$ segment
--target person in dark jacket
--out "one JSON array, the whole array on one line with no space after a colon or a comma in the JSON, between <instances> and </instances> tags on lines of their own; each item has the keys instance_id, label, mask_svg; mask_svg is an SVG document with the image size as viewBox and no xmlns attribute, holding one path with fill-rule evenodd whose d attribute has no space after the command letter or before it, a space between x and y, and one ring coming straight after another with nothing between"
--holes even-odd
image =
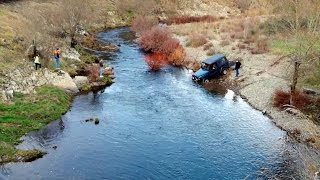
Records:
<instances>
[{"instance_id":1,"label":"person in dark jacket","mask_svg":"<svg viewBox=\"0 0 320 180\"><path fill-rule=\"evenodd\" d=\"M241 63L238 59L235 64L236 77L240 76L239 75L239 70L241 66Z\"/></svg>"}]
</instances>

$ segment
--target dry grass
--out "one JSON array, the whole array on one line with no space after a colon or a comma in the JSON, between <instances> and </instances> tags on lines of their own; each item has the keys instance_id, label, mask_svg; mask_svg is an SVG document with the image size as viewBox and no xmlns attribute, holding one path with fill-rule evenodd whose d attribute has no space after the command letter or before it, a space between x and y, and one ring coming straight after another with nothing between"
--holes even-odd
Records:
<instances>
[{"instance_id":1,"label":"dry grass","mask_svg":"<svg viewBox=\"0 0 320 180\"><path fill-rule=\"evenodd\" d=\"M205 44L203 48L204 51L206 51L213 47L214 46L212 42Z\"/></svg>"},{"instance_id":2,"label":"dry grass","mask_svg":"<svg viewBox=\"0 0 320 180\"><path fill-rule=\"evenodd\" d=\"M170 30L175 34L184 36L188 36L190 37L194 34L200 34L204 35L209 39L215 39L218 31L217 27L218 27L216 22L211 23L207 23L201 22L199 23L193 23L176 25L172 25L170 26Z\"/></svg>"},{"instance_id":3,"label":"dry grass","mask_svg":"<svg viewBox=\"0 0 320 180\"><path fill-rule=\"evenodd\" d=\"M64 10L65 8L59 6L68 1L57 0L59 1L17 1L10 3L4 5L0 3L0 55L0 69L14 68L15 64L21 62L25 55L26 50L31 44L33 39L36 39L38 47L41 47L41 55L47 59L52 58L52 54L54 47L58 46L60 47L69 45L68 38L55 37L55 35L61 33L63 31L61 27L66 25L68 14L69 12L69 15L79 7L73 7L72 11ZM90 0L90 7L95 9L90 13L81 13L89 17L90 21L88 21L81 23L88 28L98 23L103 24L104 19L109 19L110 15L105 13L111 6L109 0L102 2L98 0ZM68 0L69 3L80 2L76 0ZM2 46L2 40L6 41L8 45ZM54 17L55 13L53 11L59 13L59 18ZM74 14L75 17L80 14ZM83 12L82 8L79 13ZM57 25L54 27L51 25Z\"/></svg>"},{"instance_id":4,"label":"dry grass","mask_svg":"<svg viewBox=\"0 0 320 180\"><path fill-rule=\"evenodd\" d=\"M192 47L196 47L195 48L202 46L208 42L208 40L206 36L202 34L192 34L187 44L188 45Z\"/></svg>"},{"instance_id":5,"label":"dry grass","mask_svg":"<svg viewBox=\"0 0 320 180\"><path fill-rule=\"evenodd\" d=\"M212 48L208 50L206 54L207 56L211 56L215 54L216 53L215 49Z\"/></svg>"}]
</instances>

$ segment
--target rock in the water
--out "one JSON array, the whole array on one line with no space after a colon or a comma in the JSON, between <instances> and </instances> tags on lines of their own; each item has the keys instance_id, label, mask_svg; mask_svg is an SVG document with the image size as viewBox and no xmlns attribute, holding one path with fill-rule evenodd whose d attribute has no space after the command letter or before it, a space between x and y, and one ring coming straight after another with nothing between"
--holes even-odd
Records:
<instances>
[{"instance_id":1,"label":"rock in the water","mask_svg":"<svg viewBox=\"0 0 320 180\"><path fill-rule=\"evenodd\" d=\"M99 119L97 117L94 122L96 125L99 124Z\"/></svg>"}]
</instances>

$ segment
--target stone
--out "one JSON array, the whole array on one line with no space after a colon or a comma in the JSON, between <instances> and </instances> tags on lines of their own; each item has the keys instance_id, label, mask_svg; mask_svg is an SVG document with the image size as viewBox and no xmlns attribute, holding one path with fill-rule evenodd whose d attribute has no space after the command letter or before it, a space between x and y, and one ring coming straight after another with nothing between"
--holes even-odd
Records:
<instances>
[{"instance_id":1,"label":"stone","mask_svg":"<svg viewBox=\"0 0 320 180\"><path fill-rule=\"evenodd\" d=\"M88 78L85 76L75 76L73 80L77 87L79 88L84 84L88 84L89 82Z\"/></svg>"},{"instance_id":2,"label":"stone","mask_svg":"<svg viewBox=\"0 0 320 180\"><path fill-rule=\"evenodd\" d=\"M64 72L62 72L61 75L56 75L52 80L51 84L55 86L59 87L67 91L67 92L74 93L78 93L79 91L78 87L77 86L73 80L68 73Z\"/></svg>"},{"instance_id":3,"label":"stone","mask_svg":"<svg viewBox=\"0 0 320 180\"><path fill-rule=\"evenodd\" d=\"M284 111L295 116L302 118L306 118L306 117L300 110L293 108L286 108Z\"/></svg>"},{"instance_id":4,"label":"stone","mask_svg":"<svg viewBox=\"0 0 320 180\"><path fill-rule=\"evenodd\" d=\"M97 117L94 122L96 125L99 124L99 119Z\"/></svg>"},{"instance_id":5,"label":"stone","mask_svg":"<svg viewBox=\"0 0 320 180\"><path fill-rule=\"evenodd\" d=\"M320 92L317 91L309 88L303 88L303 93L314 96L320 95Z\"/></svg>"},{"instance_id":6,"label":"stone","mask_svg":"<svg viewBox=\"0 0 320 180\"><path fill-rule=\"evenodd\" d=\"M11 100L14 96L14 91L13 90L9 90L5 92L7 99L7 100Z\"/></svg>"},{"instance_id":7,"label":"stone","mask_svg":"<svg viewBox=\"0 0 320 180\"><path fill-rule=\"evenodd\" d=\"M78 61L82 61L80 59L80 55L78 51L76 49L72 48L66 48L68 49L63 49L62 52L64 52L60 55L64 58L68 58L67 59Z\"/></svg>"},{"instance_id":8,"label":"stone","mask_svg":"<svg viewBox=\"0 0 320 180\"><path fill-rule=\"evenodd\" d=\"M262 112L263 115L267 115L267 110L265 108Z\"/></svg>"},{"instance_id":9,"label":"stone","mask_svg":"<svg viewBox=\"0 0 320 180\"><path fill-rule=\"evenodd\" d=\"M320 180L320 172L319 171L315 173L314 180Z\"/></svg>"},{"instance_id":10,"label":"stone","mask_svg":"<svg viewBox=\"0 0 320 180\"><path fill-rule=\"evenodd\" d=\"M111 70L105 70L104 73L104 75L111 76L109 75L114 75L113 71Z\"/></svg>"}]
</instances>

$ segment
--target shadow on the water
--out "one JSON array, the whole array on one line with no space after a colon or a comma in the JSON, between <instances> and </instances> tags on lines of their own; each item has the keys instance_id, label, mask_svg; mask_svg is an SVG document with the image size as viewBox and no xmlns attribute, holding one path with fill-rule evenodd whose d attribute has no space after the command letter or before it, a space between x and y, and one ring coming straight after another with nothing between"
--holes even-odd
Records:
<instances>
[{"instance_id":1,"label":"shadow on the water","mask_svg":"<svg viewBox=\"0 0 320 180\"><path fill-rule=\"evenodd\" d=\"M51 148L48 146L54 146L50 143L54 140L56 140L60 138L65 128L65 127L64 123L62 119L60 119L50 123L42 129L38 131L30 132L29 134L22 138L24 142L17 146L17 148L24 149L35 149L33 148L40 149L44 149Z\"/></svg>"}]
</instances>

